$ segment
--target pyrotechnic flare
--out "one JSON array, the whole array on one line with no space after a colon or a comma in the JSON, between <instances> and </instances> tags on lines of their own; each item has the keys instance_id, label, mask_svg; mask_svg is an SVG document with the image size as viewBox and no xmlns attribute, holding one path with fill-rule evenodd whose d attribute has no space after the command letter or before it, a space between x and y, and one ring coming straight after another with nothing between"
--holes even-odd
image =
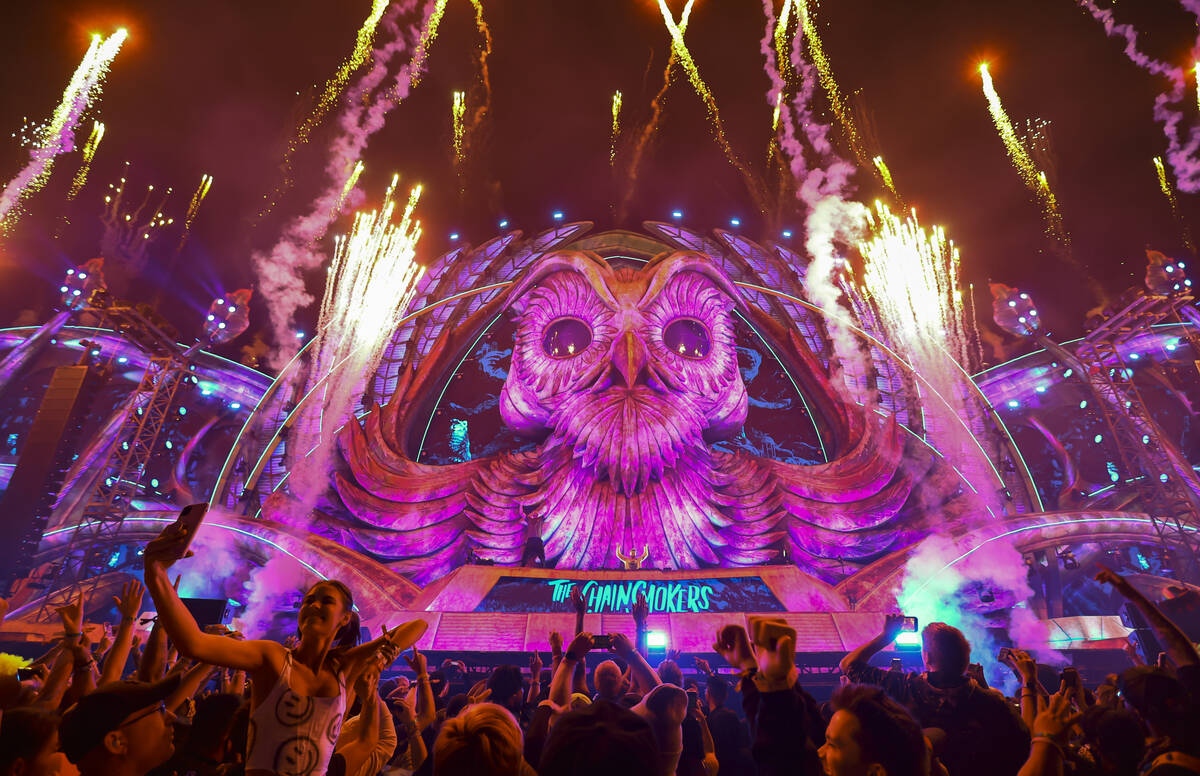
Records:
<instances>
[{"instance_id":1,"label":"pyrotechnic flare","mask_svg":"<svg viewBox=\"0 0 1200 776\"><path fill-rule=\"evenodd\" d=\"M1193 72L1196 84L1196 94L1198 107L1200 107L1200 61L1197 61L1194 65Z\"/></svg>"},{"instance_id":2,"label":"pyrotechnic flare","mask_svg":"<svg viewBox=\"0 0 1200 776\"><path fill-rule=\"evenodd\" d=\"M481 95L477 98L473 97L471 102L477 106L472 112L470 120L465 122L464 134L465 138L464 144L468 150L471 144L471 139L486 117L490 109L491 93L490 70L488 61L492 51L493 42L491 32L484 18L482 0L471 0L475 13L475 20L477 29L481 37L482 44L479 48L478 63L480 77Z\"/></svg>"},{"instance_id":3,"label":"pyrotechnic flare","mask_svg":"<svg viewBox=\"0 0 1200 776\"><path fill-rule=\"evenodd\" d=\"M610 153L610 166L615 164L616 145L620 131L620 115L622 103L622 94L620 90L615 91L612 99L611 116L612 123L611 128Z\"/></svg>"},{"instance_id":4,"label":"pyrotechnic flare","mask_svg":"<svg viewBox=\"0 0 1200 776\"><path fill-rule=\"evenodd\" d=\"M1168 202L1173 216L1180 226L1185 244L1191 253L1195 254L1196 250L1192 238L1190 229L1182 218L1178 208L1178 204L1176 194L1164 166L1162 157L1156 156L1153 160L1160 188Z\"/></svg>"},{"instance_id":5,"label":"pyrotechnic flare","mask_svg":"<svg viewBox=\"0 0 1200 776\"><path fill-rule=\"evenodd\" d=\"M987 64L983 63L979 67L984 91L995 126L1010 158L1025 184L1038 198L1046 223L1047 232L1064 245L1069 245L1070 238L1065 229L1055 196L1043 171L1038 169L1024 146L1020 141L995 89Z\"/></svg>"},{"instance_id":6,"label":"pyrotechnic flare","mask_svg":"<svg viewBox=\"0 0 1200 776\"><path fill-rule=\"evenodd\" d=\"M301 502L302 512L310 509L328 484L327 463L334 447L333 436L350 417L365 381L373 376L383 352L408 306L424 269L414 259L422 228L412 217L422 191L419 185L412 189L398 224L392 221L397 206L392 196L399 178L395 175L380 210L357 213L349 235L336 237L334 253L323 297L310 385L324 380L321 405L308 410L289 447L294 458L290 490Z\"/></svg>"},{"instance_id":7,"label":"pyrotechnic flare","mask_svg":"<svg viewBox=\"0 0 1200 776\"><path fill-rule=\"evenodd\" d=\"M259 214L260 218L270 213L277 203L279 198L293 183L291 176L293 157L300 147L308 142L312 132L324 120L346 87L350 77L366 60L369 55L380 20L391 0L372 0L371 11L359 29L352 52L341 64L333 76L326 82L325 87L312 112L297 129L294 137L289 141L282 164L282 181L270 197L266 206Z\"/></svg>"},{"instance_id":8,"label":"pyrotechnic flare","mask_svg":"<svg viewBox=\"0 0 1200 776\"><path fill-rule=\"evenodd\" d=\"M347 198L356 185L365 167L364 163L360 159L355 163L342 189L341 193L331 214L331 218L335 217L341 210Z\"/></svg>"},{"instance_id":9,"label":"pyrotechnic flare","mask_svg":"<svg viewBox=\"0 0 1200 776\"><path fill-rule=\"evenodd\" d=\"M453 145L455 165L460 170L463 162L463 147L465 104L465 91L455 91L452 95L452 111Z\"/></svg>"},{"instance_id":10,"label":"pyrotechnic flare","mask_svg":"<svg viewBox=\"0 0 1200 776\"><path fill-rule=\"evenodd\" d=\"M414 71L419 69L415 55L387 84L389 66L394 58L411 50L411 42L419 33L401 28L399 19L420 5L424 10L414 26L422 37L429 39L429 29L435 26L434 12L445 4L438 0L405 0L394 4L380 24L389 34L389 41L372 51L371 65L357 82L350 87L344 99L345 110L337 119L338 133L330 144L330 155L325 164L326 180L320 193L304 214L291 220L270 250L256 253L251 257L258 279L258 290L266 304L275 345L267 361L273 368L282 369L299 348L294 321L295 311L314 301L306 287L305 273L321 265L325 257L317 244L327 231L345 184L347 171L362 157L369 139L385 125L387 116L409 93Z\"/></svg>"},{"instance_id":11,"label":"pyrotechnic flare","mask_svg":"<svg viewBox=\"0 0 1200 776\"><path fill-rule=\"evenodd\" d=\"M417 49L413 58L410 71L409 88L414 88L418 85L424 70L424 62L430 47L436 38L446 8L447 0L435 0L435 4L428 22L422 29Z\"/></svg>"},{"instance_id":12,"label":"pyrotechnic flare","mask_svg":"<svg viewBox=\"0 0 1200 776\"><path fill-rule=\"evenodd\" d=\"M1150 73L1168 79L1171 84L1170 90L1159 94L1155 99L1153 113L1155 120L1162 125L1169 146L1164 157L1174 173L1179 190L1192 193L1200 191L1200 127L1193 126L1187 133L1181 127L1184 117L1182 104L1187 97L1186 73L1184 68L1149 57L1137 48L1138 31L1129 24L1117 24L1112 10L1099 8L1093 0L1078 0L1079 4L1101 23L1109 37L1118 37L1124 41L1124 53L1131 62ZM1185 5L1194 13L1198 13L1195 0L1186 0ZM1200 82L1197 89L1200 102Z\"/></svg>"},{"instance_id":13,"label":"pyrotechnic flare","mask_svg":"<svg viewBox=\"0 0 1200 776\"><path fill-rule=\"evenodd\" d=\"M616 219L618 223L623 223L626 217L628 206L637 182L645 152L661 121L665 98L672 81L678 59L673 44L669 52L661 86L651 102L651 115L635 136L629 162L625 185L618 205ZM688 0L682 12L678 27L681 37L686 31L694 0Z\"/></svg>"},{"instance_id":14,"label":"pyrotechnic flare","mask_svg":"<svg viewBox=\"0 0 1200 776\"><path fill-rule=\"evenodd\" d=\"M715 136L727 159L742 176L746 186L760 213L767 213L766 199L761 186L753 174L737 155L728 141L715 99L702 77L694 60L684 41L682 32L667 5L665 0L658 0L659 7L672 40L673 49L680 64L688 75L690 83L704 104Z\"/></svg>"},{"instance_id":15,"label":"pyrotechnic flare","mask_svg":"<svg viewBox=\"0 0 1200 776\"><path fill-rule=\"evenodd\" d=\"M191 226L203 201L206 197L213 181L213 176L204 173L200 182L190 201L185 215L182 233L176 251L181 251L189 236Z\"/></svg>"},{"instance_id":16,"label":"pyrotechnic flare","mask_svg":"<svg viewBox=\"0 0 1200 776\"><path fill-rule=\"evenodd\" d=\"M823 48L820 36L808 7L808 0L790 0L795 4L804 38L807 42L810 56L816 68L822 85L827 95L834 113L846 134L852 151L860 164L865 167L869 161L862 148L862 142L850 111L834 77L831 63Z\"/></svg>"},{"instance_id":17,"label":"pyrotechnic flare","mask_svg":"<svg viewBox=\"0 0 1200 776\"><path fill-rule=\"evenodd\" d=\"M793 0L784 0L779 19L774 31L774 41L777 60L780 75L785 83L790 81L795 75L792 69L789 54L789 41L787 33L789 26L791 9ZM778 117L778 108L776 114L776 119L772 126L777 125Z\"/></svg>"},{"instance_id":18,"label":"pyrotechnic flare","mask_svg":"<svg viewBox=\"0 0 1200 776\"><path fill-rule=\"evenodd\" d=\"M125 29L121 29L107 38L93 34L90 46L72 77L45 129L43 140L31 150L31 160L7 185L0 195L0 235L10 230L19 216L21 202L45 185L51 173L55 156L73 149L75 129L83 113L97 101L109 66L119 51L128 34Z\"/></svg>"},{"instance_id":19,"label":"pyrotechnic flare","mask_svg":"<svg viewBox=\"0 0 1200 776\"><path fill-rule=\"evenodd\" d=\"M81 164L73 180L67 196L68 202L72 201L78 194L86 183L92 161L105 132L105 125L99 121L94 121L92 131L83 148Z\"/></svg>"},{"instance_id":20,"label":"pyrotechnic flare","mask_svg":"<svg viewBox=\"0 0 1200 776\"><path fill-rule=\"evenodd\" d=\"M899 201L899 195L894 183L890 170L881 155L874 156L872 161L879 173L885 185L892 193Z\"/></svg>"}]
</instances>

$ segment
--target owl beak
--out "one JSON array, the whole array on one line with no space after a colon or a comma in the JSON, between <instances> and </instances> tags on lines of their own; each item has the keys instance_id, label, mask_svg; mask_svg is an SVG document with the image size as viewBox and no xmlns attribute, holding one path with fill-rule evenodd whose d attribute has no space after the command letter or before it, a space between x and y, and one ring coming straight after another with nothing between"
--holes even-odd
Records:
<instances>
[{"instance_id":1,"label":"owl beak","mask_svg":"<svg viewBox=\"0 0 1200 776\"><path fill-rule=\"evenodd\" d=\"M647 354L644 346L632 331L627 331L614 342L611 353L611 363L627 387L632 387L641 382L645 382L647 375L643 374L647 363Z\"/></svg>"}]
</instances>

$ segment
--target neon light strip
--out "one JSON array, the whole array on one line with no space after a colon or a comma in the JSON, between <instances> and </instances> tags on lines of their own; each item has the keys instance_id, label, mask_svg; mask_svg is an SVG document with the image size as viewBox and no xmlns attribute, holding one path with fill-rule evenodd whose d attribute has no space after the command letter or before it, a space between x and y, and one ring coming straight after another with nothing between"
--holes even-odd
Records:
<instances>
[{"instance_id":1,"label":"neon light strip","mask_svg":"<svg viewBox=\"0 0 1200 776\"><path fill-rule=\"evenodd\" d=\"M1085 518L1025 526L1007 531L987 539L948 563L936 572L926 578L925 582L902 601L899 602L902 610L907 607L907 603L920 593L937 577L943 572L981 549L986 545L994 541L1028 531L1070 525L1090 523L1133 523L1153 525L1153 521L1147 518L1115 517L1109 517L1100 518ZM1199 529L1190 527L1186 530L1195 531Z\"/></svg>"}]
</instances>

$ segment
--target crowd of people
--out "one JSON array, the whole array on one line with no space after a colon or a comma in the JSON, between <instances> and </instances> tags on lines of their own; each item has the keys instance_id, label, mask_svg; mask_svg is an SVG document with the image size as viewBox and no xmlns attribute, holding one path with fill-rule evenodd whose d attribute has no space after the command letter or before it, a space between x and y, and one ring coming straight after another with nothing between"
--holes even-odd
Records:
<instances>
[{"instance_id":1,"label":"crowd of people","mask_svg":"<svg viewBox=\"0 0 1200 776\"><path fill-rule=\"evenodd\" d=\"M0 776L368 776L415 773L454 776L738 776L742 775L917 776L1200 775L1200 656L1182 631L1124 578L1106 569L1098 575L1140 610L1166 650L1160 666L1136 665L1090 689L1069 666L1048 689L1033 657L1016 648L1004 652L1020 688L1011 698L988 685L962 632L944 623L930 623L922 631L924 671L916 674L870 664L900 634L903 616L887 616L879 636L844 656L842 686L823 704L803 688L795 660L796 631L780 618L757 617L719 629L712 647L726 665L672 655L652 667L643 646L648 609L643 598L632 607L638 633L594 635L584 630L586 603L576 587L572 594L577 626L570 639L550 633L551 663L534 653L527 667L502 665L471 685L465 665L448 659L434 670L414 645L426 629L422 621L405 622L362 644L351 590L332 579L316 583L302 598L295 637L284 643L245 639L224 626L198 627L168 577L169 566L184 553L185 530L176 523L146 547L144 582L130 581L113 601L120 619L92 644L83 620L83 601L68 602L58 610L63 632L46 654L17 673L0 676ZM134 624L148 592L158 617L144 644L136 643Z\"/></svg>"}]
</instances>

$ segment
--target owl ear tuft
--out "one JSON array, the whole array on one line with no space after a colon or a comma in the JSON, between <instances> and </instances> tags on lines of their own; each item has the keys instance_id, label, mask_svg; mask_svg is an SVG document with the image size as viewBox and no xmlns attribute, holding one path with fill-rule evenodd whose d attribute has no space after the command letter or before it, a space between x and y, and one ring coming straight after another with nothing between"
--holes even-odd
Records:
<instances>
[{"instance_id":1,"label":"owl ear tuft","mask_svg":"<svg viewBox=\"0 0 1200 776\"><path fill-rule=\"evenodd\" d=\"M656 297L673 277L681 272L690 271L703 275L729 296L739 310L745 310L746 306L743 298L731 279L705 255L695 251L679 251L669 254L661 254L649 262L642 271L654 274L638 305L643 306Z\"/></svg>"}]
</instances>

